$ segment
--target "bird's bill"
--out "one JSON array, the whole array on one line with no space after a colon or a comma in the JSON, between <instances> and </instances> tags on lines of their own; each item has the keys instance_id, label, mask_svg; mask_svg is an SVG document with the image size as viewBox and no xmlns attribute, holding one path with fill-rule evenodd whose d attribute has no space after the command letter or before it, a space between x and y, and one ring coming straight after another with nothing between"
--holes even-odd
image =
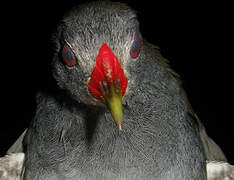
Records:
<instances>
[{"instance_id":1,"label":"bird's bill","mask_svg":"<svg viewBox=\"0 0 234 180\"><path fill-rule=\"evenodd\" d=\"M99 52L96 59L96 63L91 74L91 77L88 84L88 88L90 92L95 98L100 100L101 99L106 103L119 130L123 129L122 128L123 115L122 108L122 96L124 96L127 87L128 81L120 64L117 58L113 52L111 50L106 43L103 43L100 48Z\"/></svg>"},{"instance_id":2,"label":"bird's bill","mask_svg":"<svg viewBox=\"0 0 234 180\"><path fill-rule=\"evenodd\" d=\"M110 111L114 121L117 126L119 130L122 130L123 113L122 108L122 97L121 93L117 93L116 89L113 84L110 88L109 86L110 95L108 97L104 97L105 100Z\"/></svg>"}]
</instances>

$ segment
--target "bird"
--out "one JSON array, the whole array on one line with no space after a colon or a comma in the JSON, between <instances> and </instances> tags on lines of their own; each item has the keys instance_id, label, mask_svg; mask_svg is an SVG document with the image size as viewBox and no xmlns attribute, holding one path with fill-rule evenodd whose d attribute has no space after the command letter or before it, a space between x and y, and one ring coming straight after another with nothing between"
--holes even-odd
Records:
<instances>
[{"instance_id":1,"label":"bird","mask_svg":"<svg viewBox=\"0 0 234 180\"><path fill-rule=\"evenodd\" d=\"M226 158L219 146L207 135L203 125L193 110L183 89L179 75L169 67L169 63L161 54L159 48L145 40L141 34L136 11L122 3L106 1L84 3L74 7L65 14L52 37L54 48L51 63L51 72L56 84L52 93L40 91L37 95L37 106L35 116L32 120L23 140L23 151L25 152L24 173L25 180L118 180L151 180L155 179L164 180L169 179L184 180L207 179L206 168L206 160L213 160L226 161Z\"/></svg>"}]
</instances>

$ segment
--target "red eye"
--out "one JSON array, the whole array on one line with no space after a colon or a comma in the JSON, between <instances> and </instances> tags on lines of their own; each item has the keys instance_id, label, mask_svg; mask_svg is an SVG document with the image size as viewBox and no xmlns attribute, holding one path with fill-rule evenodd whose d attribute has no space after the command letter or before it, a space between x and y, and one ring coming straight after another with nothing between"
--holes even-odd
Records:
<instances>
[{"instance_id":1,"label":"red eye","mask_svg":"<svg viewBox=\"0 0 234 180\"><path fill-rule=\"evenodd\" d=\"M134 40L131 47L130 52L131 57L133 58L137 58L139 55L141 48L141 42L138 36L136 35L135 34Z\"/></svg>"},{"instance_id":2,"label":"red eye","mask_svg":"<svg viewBox=\"0 0 234 180\"><path fill-rule=\"evenodd\" d=\"M65 44L62 51L62 57L65 63L70 67L74 66L77 62L76 63L76 58L73 52L70 47L66 44Z\"/></svg>"}]
</instances>

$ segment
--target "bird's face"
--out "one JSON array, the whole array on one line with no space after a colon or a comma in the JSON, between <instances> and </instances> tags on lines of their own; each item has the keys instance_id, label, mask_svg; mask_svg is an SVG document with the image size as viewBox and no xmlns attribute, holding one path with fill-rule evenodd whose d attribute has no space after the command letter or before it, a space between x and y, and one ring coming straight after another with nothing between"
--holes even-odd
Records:
<instances>
[{"instance_id":1,"label":"bird's face","mask_svg":"<svg viewBox=\"0 0 234 180\"><path fill-rule=\"evenodd\" d=\"M138 22L135 13L130 9L123 5L103 2L99 2L94 5L90 5L88 4L72 10L69 14L67 14L58 28L58 32L55 37L57 48L54 58L53 64L54 68L54 76L60 87L67 90L73 98L82 103L108 107L117 126L121 130L122 116L122 98L128 93L129 85L128 81L131 79L131 75L127 70L127 66L132 62L137 60L141 49L141 37L138 28Z\"/></svg>"}]
</instances>

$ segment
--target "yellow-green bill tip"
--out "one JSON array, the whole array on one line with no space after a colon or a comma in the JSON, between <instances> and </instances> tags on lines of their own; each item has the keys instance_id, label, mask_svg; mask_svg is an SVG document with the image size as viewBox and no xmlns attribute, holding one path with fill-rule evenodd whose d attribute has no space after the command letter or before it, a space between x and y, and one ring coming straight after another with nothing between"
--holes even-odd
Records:
<instances>
[{"instance_id":1,"label":"yellow-green bill tip","mask_svg":"<svg viewBox=\"0 0 234 180\"><path fill-rule=\"evenodd\" d=\"M107 102L111 113L115 123L120 131L121 130L122 130L123 113L122 110L122 98L121 94L117 94L113 88L111 91L111 96L107 98L106 99Z\"/></svg>"}]
</instances>

